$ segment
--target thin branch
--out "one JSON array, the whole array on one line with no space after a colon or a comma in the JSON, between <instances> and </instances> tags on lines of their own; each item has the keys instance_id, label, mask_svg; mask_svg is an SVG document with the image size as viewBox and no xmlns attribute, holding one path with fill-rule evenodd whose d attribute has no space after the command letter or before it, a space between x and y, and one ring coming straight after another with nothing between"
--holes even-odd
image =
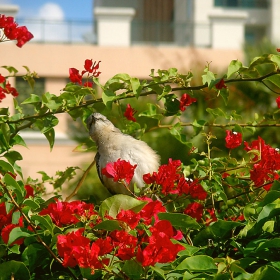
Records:
<instances>
[{"instance_id":1,"label":"thin branch","mask_svg":"<svg viewBox=\"0 0 280 280\"><path fill-rule=\"evenodd\" d=\"M77 194L79 190L82 185L82 184L87 176L92 167L94 166L96 162L95 159L93 161L86 170L81 178L78 183L74 190L65 200L66 202L71 200L71 198Z\"/></svg>"}]
</instances>

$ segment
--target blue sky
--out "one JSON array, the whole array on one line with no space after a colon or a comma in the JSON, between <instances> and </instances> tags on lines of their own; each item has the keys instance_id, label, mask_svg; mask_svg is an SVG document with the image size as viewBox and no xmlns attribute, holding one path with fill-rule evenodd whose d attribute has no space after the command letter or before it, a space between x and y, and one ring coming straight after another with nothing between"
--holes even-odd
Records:
<instances>
[{"instance_id":1,"label":"blue sky","mask_svg":"<svg viewBox=\"0 0 280 280\"><path fill-rule=\"evenodd\" d=\"M0 0L0 4L17 4L20 8L19 13L16 17L25 18L36 18L40 17L46 19L50 18L53 19L87 20L91 20L93 12L92 13L93 0L59 0L55 1L47 0Z\"/></svg>"}]
</instances>

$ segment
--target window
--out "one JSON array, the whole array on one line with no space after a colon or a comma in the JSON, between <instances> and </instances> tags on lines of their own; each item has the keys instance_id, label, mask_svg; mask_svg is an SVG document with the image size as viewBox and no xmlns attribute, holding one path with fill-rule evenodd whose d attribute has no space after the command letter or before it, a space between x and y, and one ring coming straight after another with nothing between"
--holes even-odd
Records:
<instances>
[{"instance_id":1,"label":"window","mask_svg":"<svg viewBox=\"0 0 280 280\"><path fill-rule=\"evenodd\" d=\"M266 0L215 0L215 1L214 5L217 7L222 7L229 8L233 7L240 8L268 8L268 1Z\"/></svg>"}]
</instances>

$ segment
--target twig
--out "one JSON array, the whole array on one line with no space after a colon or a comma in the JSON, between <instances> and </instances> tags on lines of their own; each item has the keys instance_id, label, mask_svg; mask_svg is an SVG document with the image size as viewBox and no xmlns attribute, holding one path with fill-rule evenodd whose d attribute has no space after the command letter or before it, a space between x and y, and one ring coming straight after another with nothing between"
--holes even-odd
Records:
<instances>
[{"instance_id":1,"label":"twig","mask_svg":"<svg viewBox=\"0 0 280 280\"><path fill-rule=\"evenodd\" d=\"M67 197L66 196L65 202L70 201L71 198L76 195L85 179L91 169L95 164L95 158L93 161L86 170L81 178L78 183L73 192Z\"/></svg>"}]
</instances>

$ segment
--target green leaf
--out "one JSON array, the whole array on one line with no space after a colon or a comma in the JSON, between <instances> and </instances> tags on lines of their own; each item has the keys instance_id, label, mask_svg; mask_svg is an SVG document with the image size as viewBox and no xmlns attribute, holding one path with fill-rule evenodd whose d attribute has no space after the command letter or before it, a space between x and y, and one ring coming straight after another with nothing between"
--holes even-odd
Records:
<instances>
[{"instance_id":1,"label":"green leaf","mask_svg":"<svg viewBox=\"0 0 280 280\"><path fill-rule=\"evenodd\" d=\"M239 70L242 66L242 63L238 60L232 60L229 65L228 68L227 74L227 78L228 78L235 73L239 71Z\"/></svg>"},{"instance_id":2,"label":"green leaf","mask_svg":"<svg viewBox=\"0 0 280 280\"><path fill-rule=\"evenodd\" d=\"M110 231L116 230L120 230L123 228L121 228L119 223L118 221L110 220L106 220L100 223L95 226L94 225L94 229L98 229Z\"/></svg>"},{"instance_id":3,"label":"green leaf","mask_svg":"<svg viewBox=\"0 0 280 280\"><path fill-rule=\"evenodd\" d=\"M276 75L274 75L269 77L263 80L265 81L269 81L279 88L280 88L280 75L278 74Z\"/></svg>"},{"instance_id":4,"label":"green leaf","mask_svg":"<svg viewBox=\"0 0 280 280\"><path fill-rule=\"evenodd\" d=\"M224 238L231 233L233 229L239 226L242 226L243 224L243 223L231 221L218 220L218 221L210 225L209 227L212 232L216 237L220 238Z\"/></svg>"},{"instance_id":5,"label":"green leaf","mask_svg":"<svg viewBox=\"0 0 280 280\"><path fill-rule=\"evenodd\" d=\"M141 264L137 262L134 260L126 260L122 268L122 270L129 279L143 279L142 276L143 272L144 274L144 269Z\"/></svg>"},{"instance_id":6,"label":"green leaf","mask_svg":"<svg viewBox=\"0 0 280 280\"><path fill-rule=\"evenodd\" d=\"M39 208L40 207L40 203L39 205L38 203L33 200L35 199L28 198L23 201L23 205L30 207L30 209L35 210Z\"/></svg>"},{"instance_id":7,"label":"green leaf","mask_svg":"<svg viewBox=\"0 0 280 280\"><path fill-rule=\"evenodd\" d=\"M137 99L140 96L142 88L140 82L138 78L131 78L130 80L132 89L134 94L136 97Z\"/></svg>"},{"instance_id":8,"label":"green leaf","mask_svg":"<svg viewBox=\"0 0 280 280\"><path fill-rule=\"evenodd\" d=\"M194 120L194 122L192 123L194 131L195 131L195 135L198 135L204 127L207 122L204 120Z\"/></svg>"},{"instance_id":9,"label":"green leaf","mask_svg":"<svg viewBox=\"0 0 280 280\"><path fill-rule=\"evenodd\" d=\"M206 70L203 72L206 72L206 74L202 75L202 80L203 84L207 84L209 89L210 89L215 85L215 81L216 79L214 73L213 74L210 70L209 72L207 67Z\"/></svg>"},{"instance_id":10,"label":"green leaf","mask_svg":"<svg viewBox=\"0 0 280 280\"><path fill-rule=\"evenodd\" d=\"M189 230L190 229L200 229L201 227L196 221L195 219L187 215L178 213L158 213L158 216L160 220L166 220L170 221L172 225L176 228L182 229L185 232Z\"/></svg>"},{"instance_id":11,"label":"green leaf","mask_svg":"<svg viewBox=\"0 0 280 280\"><path fill-rule=\"evenodd\" d=\"M186 135L181 133L182 127L180 124L181 123L177 123L171 128L170 133L172 135L178 140L182 143L186 145L186 146L190 148L194 145L192 143L187 141L187 137Z\"/></svg>"},{"instance_id":12,"label":"green leaf","mask_svg":"<svg viewBox=\"0 0 280 280\"><path fill-rule=\"evenodd\" d=\"M41 215L32 215L31 217L31 221L36 222L36 225L40 226L40 228L48 230L51 234L53 231L54 225L49 215L39 216Z\"/></svg>"},{"instance_id":13,"label":"green leaf","mask_svg":"<svg viewBox=\"0 0 280 280\"><path fill-rule=\"evenodd\" d=\"M107 214L114 218L116 218L117 214L122 210L131 210L137 213L138 212L142 209L147 202L136 199L127 195L119 194L113 196L106 199L101 203L99 211L101 216L104 217L106 213Z\"/></svg>"},{"instance_id":14,"label":"green leaf","mask_svg":"<svg viewBox=\"0 0 280 280\"><path fill-rule=\"evenodd\" d=\"M159 119L162 119L163 115L158 113L157 110L157 106L153 104L149 103L147 104L148 110L142 112L137 116L142 117L142 116L145 117L161 120Z\"/></svg>"},{"instance_id":15,"label":"green leaf","mask_svg":"<svg viewBox=\"0 0 280 280\"><path fill-rule=\"evenodd\" d=\"M19 145L23 146L27 148L27 146L25 142L21 136L17 134L14 138L13 136L13 145Z\"/></svg>"},{"instance_id":16,"label":"green leaf","mask_svg":"<svg viewBox=\"0 0 280 280\"><path fill-rule=\"evenodd\" d=\"M55 139L55 130L52 128L50 129L46 132L44 134L49 143L50 147L50 149L51 151L54 145Z\"/></svg>"},{"instance_id":17,"label":"green leaf","mask_svg":"<svg viewBox=\"0 0 280 280\"><path fill-rule=\"evenodd\" d=\"M116 95L113 91L109 90L104 90L102 94L102 99L104 104L105 104L108 109L112 109L112 104L115 99L116 101Z\"/></svg>"},{"instance_id":18,"label":"green leaf","mask_svg":"<svg viewBox=\"0 0 280 280\"><path fill-rule=\"evenodd\" d=\"M1 68L3 68L7 70L12 76L15 76L18 72L18 70L12 66L1 66Z\"/></svg>"},{"instance_id":19,"label":"green leaf","mask_svg":"<svg viewBox=\"0 0 280 280\"><path fill-rule=\"evenodd\" d=\"M226 105L228 104L229 92L227 88L222 88L219 92L219 94L223 99L225 105Z\"/></svg>"},{"instance_id":20,"label":"green leaf","mask_svg":"<svg viewBox=\"0 0 280 280\"><path fill-rule=\"evenodd\" d=\"M30 97L23 101L21 104L28 104L37 103L41 102L41 100L39 96L34 94L31 94Z\"/></svg>"},{"instance_id":21,"label":"green leaf","mask_svg":"<svg viewBox=\"0 0 280 280\"><path fill-rule=\"evenodd\" d=\"M0 161L0 171L3 175L4 174L8 172L14 173L14 170L12 166L8 162L1 160Z\"/></svg>"},{"instance_id":22,"label":"green leaf","mask_svg":"<svg viewBox=\"0 0 280 280\"><path fill-rule=\"evenodd\" d=\"M8 152L4 154L4 157L12 164L14 164L16 161L21 160L23 159L20 153L16 151L8 151Z\"/></svg>"},{"instance_id":23,"label":"green leaf","mask_svg":"<svg viewBox=\"0 0 280 280\"><path fill-rule=\"evenodd\" d=\"M3 262L0 266L1 276L1 280L12 280L10 279L23 280L30 279L30 274L27 268L24 264L24 263L12 260L12 261Z\"/></svg>"},{"instance_id":24,"label":"green leaf","mask_svg":"<svg viewBox=\"0 0 280 280\"><path fill-rule=\"evenodd\" d=\"M207 108L206 111L211 114L215 117L225 117L223 118L228 119L228 117L224 111L222 109L218 108L213 109L209 108Z\"/></svg>"},{"instance_id":25,"label":"green leaf","mask_svg":"<svg viewBox=\"0 0 280 280\"><path fill-rule=\"evenodd\" d=\"M18 239L23 237L27 237L31 236L30 232L27 229L23 228L22 228L18 226L18 227L13 228L9 235L9 238L8 245L12 244L12 243Z\"/></svg>"},{"instance_id":26,"label":"green leaf","mask_svg":"<svg viewBox=\"0 0 280 280\"><path fill-rule=\"evenodd\" d=\"M248 279L251 280L261 280L270 279L272 280L276 279L280 279L280 272L271 266L268 266L265 265L256 270L255 273Z\"/></svg>"},{"instance_id":27,"label":"green leaf","mask_svg":"<svg viewBox=\"0 0 280 280\"><path fill-rule=\"evenodd\" d=\"M3 179L3 182L7 185L8 189L12 189L16 194L16 199L18 203L22 201L25 194L25 189L19 185L16 181L10 174L6 173Z\"/></svg>"},{"instance_id":28,"label":"green leaf","mask_svg":"<svg viewBox=\"0 0 280 280\"><path fill-rule=\"evenodd\" d=\"M182 261L176 268L176 270L187 270L191 272L210 272L214 273L217 271L217 267L215 264L214 259L206 255L199 255L195 256L189 257Z\"/></svg>"}]
</instances>

